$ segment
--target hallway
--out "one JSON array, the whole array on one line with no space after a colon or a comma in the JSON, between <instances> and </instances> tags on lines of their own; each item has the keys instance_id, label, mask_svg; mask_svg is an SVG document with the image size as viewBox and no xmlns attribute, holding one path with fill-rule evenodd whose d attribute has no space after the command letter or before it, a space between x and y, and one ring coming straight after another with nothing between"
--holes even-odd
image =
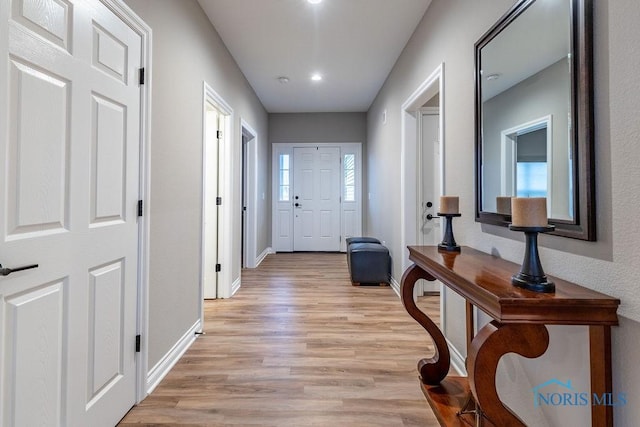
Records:
<instances>
[{"instance_id":1,"label":"hallway","mask_svg":"<svg viewBox=\"0 0 640 427\"><path fill-rule=\"evenodd\" d=\"M352 287L349 280L345 255L332 253L281 253L268 256L257 269L242 271L242 288L232 299L207 301L205 305L205 334L198 339L151 395L125 417L120 425L298 426L438 426L420 390L416 368L417 361L431 352L428 335L408 316L391 287ZM420 299L422 308L437 320L439 312L437 296Z\"/></svg>"}]
</instances>

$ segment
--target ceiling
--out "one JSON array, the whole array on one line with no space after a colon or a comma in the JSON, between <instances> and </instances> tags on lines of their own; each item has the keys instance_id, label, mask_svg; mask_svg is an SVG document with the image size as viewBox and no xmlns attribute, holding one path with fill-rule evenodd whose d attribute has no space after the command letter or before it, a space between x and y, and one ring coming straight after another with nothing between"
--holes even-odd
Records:
<instances>
[{"instance_id":1,"label":"ceiling","mask_svg":"<svg viewBox=\"0 0 640 427\"><path fill-rule=\"evenodd\" d=\"M565 1L545 0L537 0L482 49L481 56L483 81L482 82L482 100L486 101L562 59L567 57L571 51L571 34L570 30L571 18L570 3ZM494 80L486 79L490 75L494 76Z\"/></svg>"},{"instance_id":2,"label":"ceiling","mask_svg":"<svg viewBox=\"0 0 640 427\"><path fill-rule=\"evenodd\" d=\"M202 7L268 112L273 113L302 112L366 112L432 0L324 0L318 4L312 4L305 0L197 0ZM321 73L322 81L311 81L312 73ZM288 77L288 83L281 83L278 77Z\"/></svg>"}]
</instances>

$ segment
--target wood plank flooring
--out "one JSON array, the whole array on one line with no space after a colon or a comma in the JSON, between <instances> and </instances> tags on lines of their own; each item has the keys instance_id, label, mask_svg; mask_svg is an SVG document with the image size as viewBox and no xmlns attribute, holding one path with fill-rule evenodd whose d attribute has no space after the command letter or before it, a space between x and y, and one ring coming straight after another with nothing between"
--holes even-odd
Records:
<instances>
[{"instance_id":1,"label":"wood plank flooring","mask_svg":"<svg viewBox=\"0 0 640 427\"><path fill-rule=\"evenodd\" d=\"M205 335L200 337L150 396L126 415L119 425L284 426L434 426L439 425L420 391L416 367L418 359L432 354L432 345L426 333L411 319L391 287L369 286L351 287L344 254L293 253L269 255L257 269L243 271L241 290L231 299L205 302ZM419 303L422 309L436 320L439 314L438 297L422 297Z\"/></svg>"}]
</instances>

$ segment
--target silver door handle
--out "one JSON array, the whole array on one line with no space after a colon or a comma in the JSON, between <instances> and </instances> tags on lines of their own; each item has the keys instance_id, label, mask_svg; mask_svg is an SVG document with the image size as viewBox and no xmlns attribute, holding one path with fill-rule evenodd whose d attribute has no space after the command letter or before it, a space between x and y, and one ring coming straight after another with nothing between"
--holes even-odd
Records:
<instances>
[{"instance_id":1,"label":"silver door handle","mask_svg":"<svg viewBox=\"0 0 640 427\"><path fill-rule=\"evenodd\" d=\"M24 270L33 269L39 267L39 265L37 264L33 264L15 268L9 268L3 267L0 263L0 275L2 276L6 276L14 272L22 271Z\"/></svg>"}]
</instances>

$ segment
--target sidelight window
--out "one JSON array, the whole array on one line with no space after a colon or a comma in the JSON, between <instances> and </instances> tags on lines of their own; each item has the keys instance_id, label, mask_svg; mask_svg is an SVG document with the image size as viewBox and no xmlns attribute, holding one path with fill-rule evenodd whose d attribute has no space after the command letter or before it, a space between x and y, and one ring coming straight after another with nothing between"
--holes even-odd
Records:
<instances>
[{"instance_id":1,"label":"sidelight window","mask_svg":"<svg viewBox=\"0 0 640 427\"><path fill-rule=\"evenodd\" d=\"M289 154L280 154L279 159L279 201L290 201L290 158Z\"/></svg>"},{"instance_id":2,"label":"sidelight window","mask_svg":"<svg viewBox=\"0 0 640 427\"><path fill-rule=\"evenodd\" d=\"M355 201L355 154L345 154L343 159L344 171L344 201L349 202Z\"/></svg>"}]
</instances>

